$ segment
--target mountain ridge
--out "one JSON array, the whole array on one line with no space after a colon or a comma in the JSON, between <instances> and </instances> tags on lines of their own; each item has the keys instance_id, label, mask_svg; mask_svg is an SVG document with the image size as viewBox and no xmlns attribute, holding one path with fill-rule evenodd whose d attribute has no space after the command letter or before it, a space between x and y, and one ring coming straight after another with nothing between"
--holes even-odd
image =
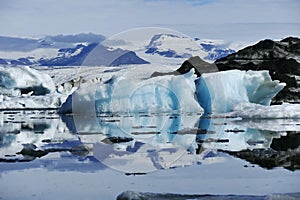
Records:
<instances>
[{"instance_id":1,"label":"mountain ridge","mask_svg":"<svg viewBox=\"0 0 300 200\"><path fill-rule=\"evenodd\" d=\"M125 64L147 64L148 62L140 58L133 52L125 50L110 51L108 48L103 48L101 42L105 40L105 36L91 33L79 33L81 34L69 35L62 35L46 36L39 39L23 38L0 36L0 64L7 65L26 65L49 66L81 66L84 62L89 54L98 46L102 46L103 52L106 54L112 54L115 59L108 63L103 61L107 58L103 58L101 62L88 62L89 66L93 65L94 66L100 65L117 66ZM1 58L1 51L6 53L12 58ZM121 56L120 58L116 57L116 51L117 55ZM48 51L49 55L45 57ZM17 57L21 54L24 56ZM13 56L15 52L16 56Z\"/></svg>"}]
</instances>

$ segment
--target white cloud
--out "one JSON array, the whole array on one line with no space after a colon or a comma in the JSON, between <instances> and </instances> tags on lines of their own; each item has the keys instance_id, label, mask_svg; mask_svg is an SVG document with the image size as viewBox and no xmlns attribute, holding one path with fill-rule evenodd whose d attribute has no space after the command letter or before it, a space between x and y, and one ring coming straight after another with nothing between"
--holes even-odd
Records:
<instances>
[{"instance_id":1,"label":"white cloud","mask_svg":"<svg viewBox=\"0 0 300 200\"><path fill-rule=\"evenodd\" d=\"M0 3L0 35L32 35L49 34L68 33L91 32L102 33L106 35L110 35L128 29L138 27L160 25L176 27L176 25L183 27L183 25L215 24L242 23L299 23L300 16L299 11L300 5L300 1L294 0L255 0L251 1L245 0L165 0L161 1L155 0L86 0L82 1L64 0L2 0Z\"/></svg>"}]
</instances>

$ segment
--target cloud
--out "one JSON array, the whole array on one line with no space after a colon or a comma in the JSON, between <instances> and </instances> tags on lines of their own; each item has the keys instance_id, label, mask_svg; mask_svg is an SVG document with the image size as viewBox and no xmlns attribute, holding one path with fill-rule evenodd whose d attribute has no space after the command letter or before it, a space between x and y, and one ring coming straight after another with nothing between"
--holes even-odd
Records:
<instances>
[{"instance_id":1,"label":"cloud","mask_svg":"<svg viewBox=\"0 0 300 200\"><path fill-rule=\"evenodd\" d=\"M33 35L50 34L69 33L90 32L101 33L106 35L110 35L127 29L139 27L160 25L169 26L183 25L216 24L253 23L299 23L300 15L298 9L300 6L300 1L296 0L255 0L251 1L245 0L163 0L154 0L92 0L77 1L69 0L2 0L0 3L0 35Z\"/></svg>"}]
</instances>

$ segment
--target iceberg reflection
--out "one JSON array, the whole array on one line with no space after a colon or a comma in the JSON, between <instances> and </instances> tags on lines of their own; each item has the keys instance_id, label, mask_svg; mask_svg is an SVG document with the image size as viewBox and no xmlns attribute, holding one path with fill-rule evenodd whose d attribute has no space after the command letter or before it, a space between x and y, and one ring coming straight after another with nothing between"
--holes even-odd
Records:
<instances>
[{"instance_id":1,"label":"iceberg reflection","mask_svg":"<svg viewBox=\"0 0 300 200\"><path fill-rule=\"evenodd\" d=\"M130 174L142 174L157 170L181 167L197 164L208 164L214 162L222 162L224 155L220 155L220 151L243 159L266 168L272 168L278 166L283 166L288 169L294 170L299 169L300 160L295 158L299 157L300 152L299 145L300 119L252 120L245 120L238 118L215 118L193 113L172 113L150 114L143 113L123 114L99 114L95 117L86 115L57 115L55 111L18 111L14 112L0 112L1 119L0 162L28 162L37 159L41 161L53 160L57 163L61 162L67 158L75 158L74 165L83 164L99 161L107 167ZM288 159L294 159L293 163L288 161ZM281 158L285 162L278 162ZM273 164L268 166L268 162Z\"/></svg>"},{"instance_id":2,"label":"iceberg reflection","mask_svg":"<svg viewBox=\"0 0 300 200\"><path fill-rule=\"evenodd\" d=\"M93 130L86 130L87 126L81 125L77 127L84 127L83 132L99 132L103 133L101 140L85 135L80 139L84 143L93 143L93 156L106 165L112 168L129 173L146 173L154 170L171 168L196 164L207 162L207 154L213 153L216 161L218 160L217 155L217 151L234 152L238 152L246 150L252 151L256 149L270 149L273 139L279 139L284 136L289 135L287 131L294 130L296 135L300 132L299 119L283 119L273 120L255 121L243 120L239 118L215 118L189 113L152 114L145 114L141 113L137 114L124 116L120 115L102 116L98 116L98 125L87 127L97 127L97 131ZM268 128L268 123L273 123L272 128ZM77 129L76 132L80 134L81 130ZM276 127L274 125L275 121Z\"/></svg>"}]
</instances>

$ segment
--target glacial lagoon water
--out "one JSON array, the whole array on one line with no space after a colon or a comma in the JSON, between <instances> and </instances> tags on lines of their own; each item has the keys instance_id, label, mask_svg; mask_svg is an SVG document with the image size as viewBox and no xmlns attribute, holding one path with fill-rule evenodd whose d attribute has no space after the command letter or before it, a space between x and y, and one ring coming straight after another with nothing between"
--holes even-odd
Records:
<instances>
[{"instance_id":1,"label":"glacial lagoon water","mask_svg":"<svg viewBox=\"0 0 300 200\"><path fill-rule=\"evenodd\" d=\"M204 116L200 113L146 113L116 114L102 113L95 116L83 115L59 115L56 110L26 110L0 111L0 199L116 199L119 194L126 191L182 194L251 195L267 195L277 193L299 193L300 177L300 119L244 119L237 117L214 117Z\"/></svg>"}]
</instances>

